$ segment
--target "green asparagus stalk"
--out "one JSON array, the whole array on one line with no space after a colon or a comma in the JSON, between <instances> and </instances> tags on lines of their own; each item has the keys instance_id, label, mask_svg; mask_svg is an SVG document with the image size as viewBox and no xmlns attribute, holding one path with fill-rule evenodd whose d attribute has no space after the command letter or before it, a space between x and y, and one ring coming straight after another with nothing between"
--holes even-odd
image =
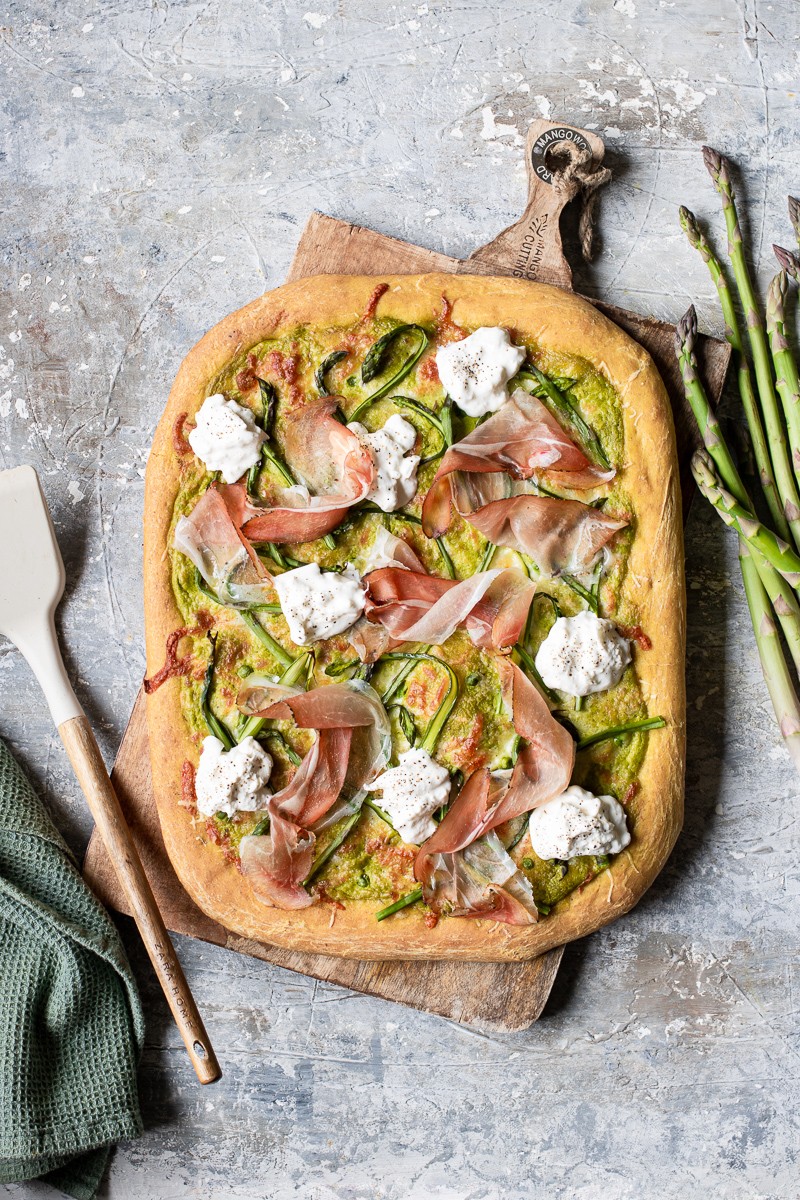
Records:
<instances>
[{"instance_id":1,"label":"green asparagus stalk","mask_svg":"<svg viewBox=\"0 0 800 1200\"><path fill-rule=\"evenodd\" d=\"M780 644L770 608L769 601L747 544L740 539L740 561L745 590L764 676L770 695L780 731L796 769L800 772L800 707Z\"/></svg>"},{"instance_id":2,"label":"green asparagus stalk","mask_svg":"<svg viewBox=\"0 0 800 1200\"><path fill-rule=\"evenodd\" d=\"M800 380L794 357L786 333L785 303L788 290L788 274L783 270L773 278L768 289L766 311L766 325L775 372L777 389L782 402L792 454L792 461L796 477L800 480Z\"/></svg>"},{"instance_id":3,"label":"green asparagus stalk","mask_svg":"<svg viewBox=\"0 0 800 1200\"><path fill-rule=\"evenodd\" d=\"M704 161L721 200L728 234L728 248L741 304L744 311L756 378L777 487L785 520L775 522L777 531L787 542L792 537L800 550L800 496L790 464L785 435L772 375L772 365L763 322L744 253L744 246L736 208L728 161L711 147L703 147Z\"/></svg>"},{"instance_id":4,"label":"green asparagus stalk","mask_svg":"<svg viewBox=\"0 0 800 1200\"><path fill-rule=\"evenodd\" d=\"M692 304L676 326L675 350L682 376L685 393L695 416L706 449L713 459L718 472L726 488L730 491L744 504L749 501L745 487L723 437L716 415L709 402L698 373L698 366L695 349L698 329L695 308Z\"/></svg>"},{"instance_id":5,"label":"green asparagus stalk","mask_svg":"<svg viewBox=\"0 0 800 1200\"><path fill-rule=\"evenodd\" d=\"M760 522L753 512L742 506L722 484L710 454L704 449L699 449L693 456L691 466L693 475L702 494L717 510L724 522L735 529L751 548L758 551L795 588L800 587L800 556L786 543Z\"/></svg>"},{"instance_id":6,"label":"green asparagus stalk","mask_svg":"<svg viewBox=\"0 0 800 1200\"><path fill-rule=\"evenodd\" d=\"M676 332L676 353L682 373L685 391L697 421L706 449L712 458L723 483L743 507L752 508L752 503L731 456L698 374L694 349L697 332L696 314L692 305L679 323ZM757 552L753 557L763 585L778 618L795 666L800 673L800 606L790 584Z\"/></svg>"},{"instance_id":7,"label":"green asparagus stalk","mask_svg":"<svg viewBox=\"0 0 800 1200\"><path fill-rule=\"evenodd\" d=\"M725 323L725 336L737 356L737 373L739 390L750 432L754 455L762 488L769 511L776 528L783 529L785 523L782 506L779 498L748 358L745 352L731 291L719 261L697 223L695 215L682 206L679 211L681 225L690 243L701 255L706 263L717 290ZM723 475L724 481L730 490L734 490Z\"/></svg>"}]
</instances>

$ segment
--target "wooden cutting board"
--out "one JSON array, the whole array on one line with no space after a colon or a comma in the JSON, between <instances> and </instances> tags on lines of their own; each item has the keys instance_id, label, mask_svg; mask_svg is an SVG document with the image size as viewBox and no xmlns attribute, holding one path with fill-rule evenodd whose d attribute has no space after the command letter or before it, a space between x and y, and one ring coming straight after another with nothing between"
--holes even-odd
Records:
<instances>
[{"instance_id":1,"label":"wooden cutting board","mask_svg":"<svg viewBox=\"0 0 800 1200\"><path fill-rule=\"evenodd\" d=\"M528 1027L540 1015L554 981L563 952L561 947L521 964L362 962L294 952L234 936L199 910L181 886L168 860L161 836L151 782L144 693L140 690L111 774L168 928L265 960L324 981L394 1001L469 1024L514 1031ZM602 167L604 144L594 133L541 120L530 126L526 149L529 201L521 219L463 261L313 212L298 245L287 280L318 274L360 274L444 272L510 275L552 283L571 290L572 272L562 250L560 214L570 200L587 194L607 174ZM684 396L673 352L674 326L592 301L649 350L661 371L671 396L676 422L686 512L691 494L690 457L696 443L696 429ZM110 862L95 830L84 863L84 877L106 905L125 913L127 909ZM730 356L727 344L705 338L700 350L709 392L715 401L720 397Z\"/></svg>"}]
</instances>

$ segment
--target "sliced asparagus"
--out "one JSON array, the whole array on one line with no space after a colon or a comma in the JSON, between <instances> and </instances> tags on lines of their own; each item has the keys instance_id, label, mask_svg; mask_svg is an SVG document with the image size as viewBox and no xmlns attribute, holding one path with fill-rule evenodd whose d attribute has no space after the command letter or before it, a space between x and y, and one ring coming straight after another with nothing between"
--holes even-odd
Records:
<instances>
[{"instance_id":1,"label":"sliced asparagus","mask_svg":"<svg viewBox=\"0 0 800 1200\"><path fill-rule=\"evenodd\" d=\"M376 920L381 921L401 910L421 900L423 892L421 887L420 886L375 914Z\"/></svg>"}]
</instances>

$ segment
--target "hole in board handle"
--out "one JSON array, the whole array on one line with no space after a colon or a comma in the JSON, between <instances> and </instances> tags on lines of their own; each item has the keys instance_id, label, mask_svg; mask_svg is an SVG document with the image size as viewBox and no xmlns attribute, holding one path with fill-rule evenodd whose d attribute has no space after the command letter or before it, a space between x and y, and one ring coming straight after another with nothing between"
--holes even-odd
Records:
<instances>
[{"instance_id":1,"label":"hole in board handle","mask_svg":"<svg viewBox=\"0 0 800 1200\"><path fill-rule=\"evenodd\" d=\"M207 1057L207 1053L206 1049L202 1043L196 1040L193 1044L193 1048L195 1052L200 1059L204 1059Z\"/></svg>"}]
</instances>

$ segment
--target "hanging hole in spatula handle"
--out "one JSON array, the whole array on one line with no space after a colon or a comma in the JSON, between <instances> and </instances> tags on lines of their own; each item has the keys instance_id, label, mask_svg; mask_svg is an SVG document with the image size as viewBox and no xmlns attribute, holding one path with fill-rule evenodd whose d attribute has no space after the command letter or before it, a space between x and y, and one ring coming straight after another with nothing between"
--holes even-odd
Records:
<instances>
[{"instance_id":1,"label":"hanging hole in spatula handle","mask_svg":"<svg viewBox=\"0 0 800 1200\"><path fill-rule=\"evenodd\" d=\"M612 173L602 165L605 151L604 143L595 133L562 123L538 119L529 128L525 150L528 179L528 201L522 217L486 245L475 250L464 263L464 272L508 274L518 278L537 280L572 289L572 271L563 250L560 228L561 212L574 198L582 197L583 205L579 229L584 256L591 257L592 212L598 188L610 179Z\"/></svg>"}]
</instances>

